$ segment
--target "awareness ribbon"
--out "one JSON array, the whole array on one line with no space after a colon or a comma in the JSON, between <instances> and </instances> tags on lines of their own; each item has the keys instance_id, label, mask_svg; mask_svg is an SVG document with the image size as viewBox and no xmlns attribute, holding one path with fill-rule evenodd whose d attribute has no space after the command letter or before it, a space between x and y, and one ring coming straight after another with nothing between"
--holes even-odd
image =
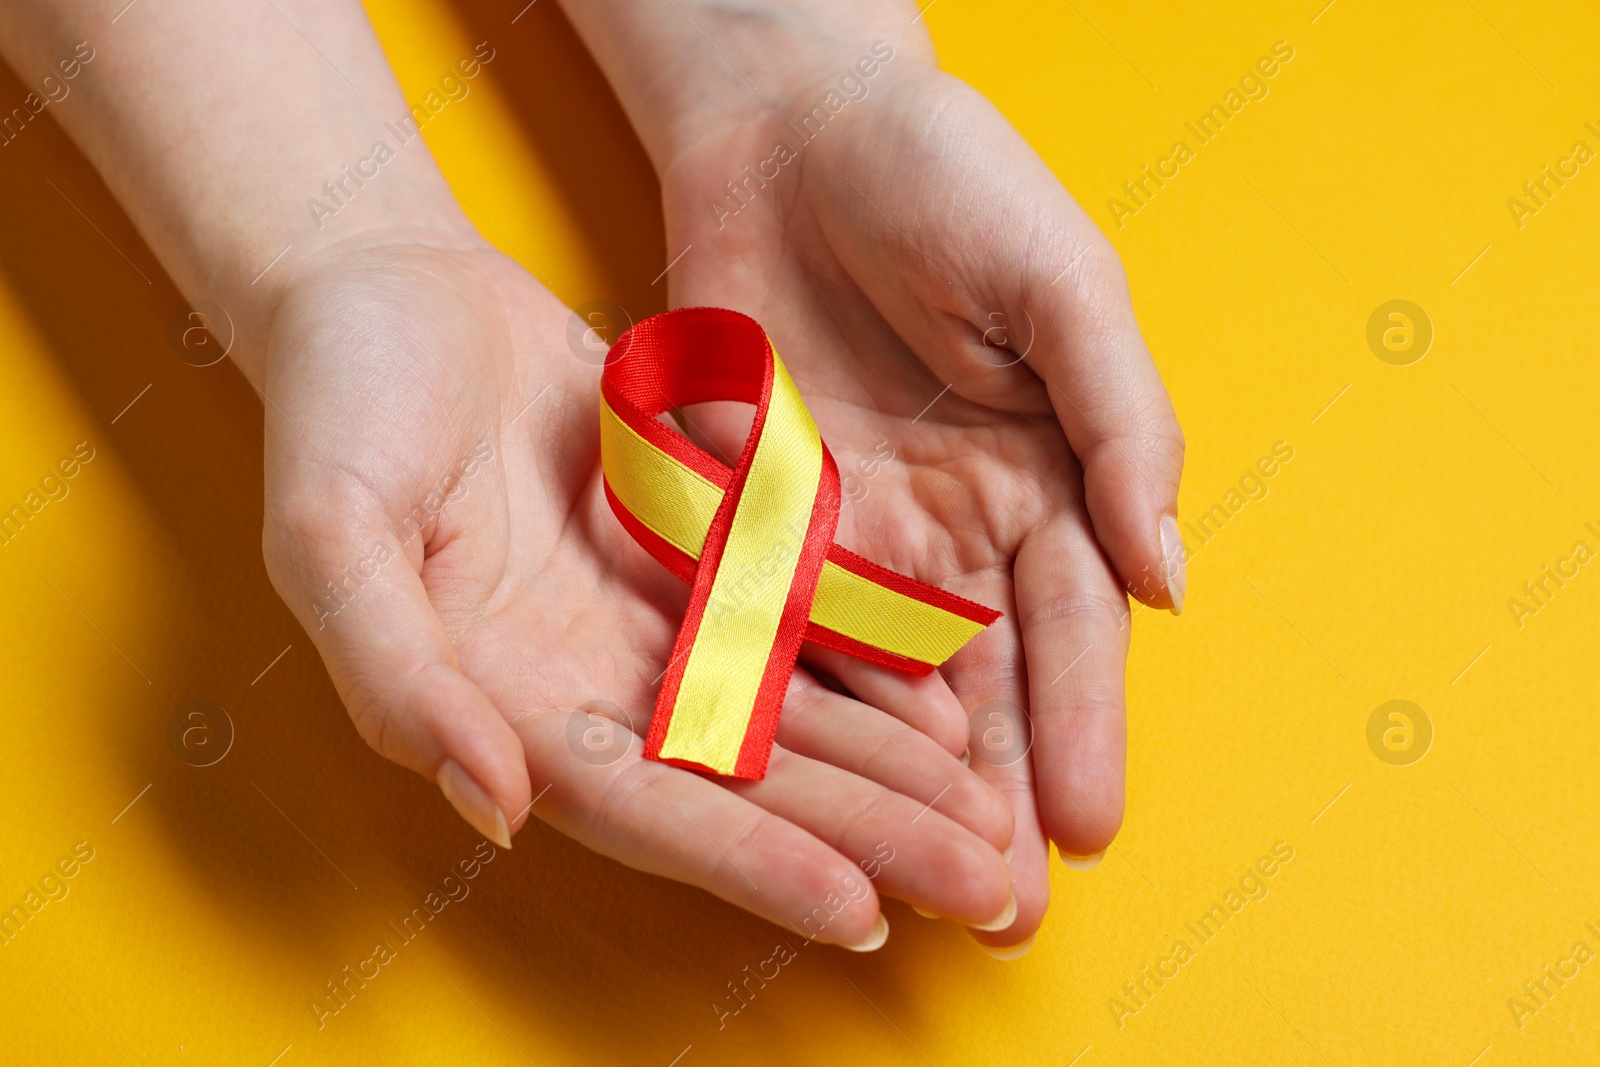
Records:
<instances>
[{"instance_id":1,"label":"awareness ribbon","mask_svg":"<svg viewBox=\"0 0 1600 1067\"><path fill-rule=\"evenodd\" d=\"M765 773L783 699L803 640L899 670L925 676L997 618L1001 613L889 570L832 543L841 505L839 472L789 374L759 324L739 312L690 307L654 316L630 327L609 350L602 377L600 415L602 464L607 502L630 535L661 564L692 586L692 594L663 680L645 746L646 758L744 779L761 779ZM735 468L730 468L655 418L670 410L708 401L739 401L756 405L754 420Z\"/></svg>"}]
</instances>

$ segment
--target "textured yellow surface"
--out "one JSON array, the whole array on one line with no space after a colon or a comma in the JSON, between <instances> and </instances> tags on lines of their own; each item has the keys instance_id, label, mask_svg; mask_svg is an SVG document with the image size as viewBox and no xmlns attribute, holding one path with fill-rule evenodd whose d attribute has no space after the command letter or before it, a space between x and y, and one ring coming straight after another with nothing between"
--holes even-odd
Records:
<instances>
[{"instance_id":1,"label":"textured yellow surface","mask_svg":"<svg viewBox=\"0 0 1600 1067\"><path fill-rule=\"evenodd\" d=\"M780 933L694 891L624 870L533 824L408 944L390 933L477 844L428 784L370 754L348 723L310 647L267 584L259 558L259 405L232 369L186 367L164 341L178 296L90 170L49 123L36 124L0 158L0 381L0 507L21 501L83 440L94 454L0 553L4 743L0 750L0 901L10 908L43 884L55 894L0 954L0 1058L19 1063L621 1063L1105 1064L1581 1064L1600 1048L1600 961L1578 963L1574 942L1600 949L1600 734L1595 722L1600 569L1572 549L1600 550L1595 360L1600 177L1572 159L1575 141L1600 150L1596 15L1575 0L1536 8L1492 0L1406 4L1007 3L941 0L926 13L947 67L978 85L1011 117L1116 244L1191 445L1181 499L1194 553L1186 615L1137 615L1130 684L1129 816L1113 853L1087 874L1056 867L1053 908L1033 952L1014 964L990 960L958 930L890 904L890 944L869 958L806 945L719 1031L727 983L772 957ZM488 235L538 268L568 303L610 297L639 315L660 309L661 227L644 157L553 3L506 4L400 0L371 7L412 100L484 38L500 56L425 134ZM212 767L182 764L166 740L173 712L192 700L224 707L237 735ZM1282 40L1293 53L1207 144L1187 130ZM395 953L320 1031L308 1003L383 938ZM1420 307L1433 327L1428 352L1387 350L1368 319L1393 299ZM1122 188L1148 166L1175 174L1135 203ZM1522 189L1548 166L1577 172L1533 202ZM1216 904L1227 918L1206 942L1190 930Z\"/></svg>"}]
</instances>

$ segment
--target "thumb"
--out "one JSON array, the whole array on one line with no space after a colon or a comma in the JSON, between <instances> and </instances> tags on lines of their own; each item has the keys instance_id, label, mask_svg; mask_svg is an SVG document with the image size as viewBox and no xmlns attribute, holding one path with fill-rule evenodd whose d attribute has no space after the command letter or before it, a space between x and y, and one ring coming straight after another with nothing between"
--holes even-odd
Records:
<instances>
[{"instance_id":1,"label":"thumb","mask_svg":"<svg viewBox=\"0 0 1600 1067\"><path fill-rule=\"evenodd\" d=\"M275 587L314 641L359 733L379 754L434 781L457 812L478 832L502 847L510 848L510 832L523 822L531 793L523 746L506 720L482 690L462 674L454 648L411 559L404 552L380 504L366 490L322 491L269 500L263 540L267 569Z\"/></svg>"},{"instance_id":2,"label":"thumb","mask_svg":"<svg viewBox=\"0 0 1600 1067\"><path fill-rule=\"evenodd\" d=\"M988 101L952 78L923 87L936 97L915 114L936 113L941 121L908 152L875 154L879 172L858 181L843 172L828 193L836 199L832 214L823 214L846 266L879 310L946 387L968 400L1029 416L1053 411L1083 468L1086 503L1098 542L1127 590L1149 605L1180 610L1186 585L1184 552L1175 515L1184 444L1174 411L1135 320L1125 275L1114 250L1043 162ZM959 188L961 196L914 195L890 168L909 174L940 176L941 186ZM879 106L916 104L915 96L891 96Z\"/></svg>"}]
</instances>

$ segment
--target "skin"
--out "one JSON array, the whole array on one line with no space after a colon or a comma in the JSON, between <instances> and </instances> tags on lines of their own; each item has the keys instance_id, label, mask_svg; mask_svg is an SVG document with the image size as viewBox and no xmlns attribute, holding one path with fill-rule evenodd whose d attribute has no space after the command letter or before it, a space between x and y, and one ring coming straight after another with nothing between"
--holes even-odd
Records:
<instances>
[{"instance_id":1,"label":"skin","mask_svg":"<svg viewBox=\"0 0 1600 1067\"><path fill-rule=\"evenodd\" d=\"M577 759L568 736L573 707L596 699L647 712L687 600L687 588L635 546L604 503L598 453L597 372L565 349L568 312L519 267L491 249L385 245L330 263L289 291L274 323L266 386L290 424L341 429L304 438L291 429L268 432L266 555L274 584L301 612L318 580L382 542L455 462L488 440L497 459L474 474L461 495L323 629L307 624L337 676L358 730L382 753L425 772L447 752L475 771L511 817L548 785L533 813L596 850L645 870L692 882L776 922L798 921L887 840L898 854L876 883L879 890L981 924L1005 908L1011 886L999 854L1011 837L1011 813L995 791L932 739L890 715L825 689L801 671L791 687L770 771L760 783L714 780L642 758L642 739L629 732L627 754L602 767ZM828 924L825 938L855 943L872 931L877 904L870 896ZM948 784L953 787L924 818L918 812ZM337 371L324 357L340 352Z\"/></svg>"},{"instance_id":2,"label":"skin","mask_svg":"<svg viewBox=\"0 0 1600 1067\"><path fill-rule=\"evenodd\" d=\"M820 931L825 942L872 943L881 892L970 925L990 924L1017 900L1015 922L979 940L1007 946L1030 938L1047 904L1047 839L1078 855L1103 849L1121 821L1126 583L1158 607L1170 602L1155 531L1175 492L1182 439L1138 335L1114 255L1017 135L973 92L933 70L925 39L907 35L898 5L859 12L802 4L782 16L678 5L765 86L754 96L685 20L574 2L568 9L612 78L661 173L670 247L698 246L671 274L672 302L729 305L755 315L774 337L842 466L890 441L896 453L842 520L838 540L882 563L1004 610L1008 616L931 678L917 680L827 653L806 654L789 692L768 777L757 783L713 779L642 759L640 738L688 591L631 542L602 499L596 424L597 370L566 347L570 311L473 231L420 141L411 143L323 229L312 225L303 203L407 110L358 3L278 0L275 7L168 0L115 13L87 0L25 0L0 10L0 54L28 80L90 38L98 53L56 115L102 174L183 292L227 307L237 330L232 357L266 404L264 557L273 583L315 642L357 728L378 752L432 779L458 765L469 783L450 798L474 825L492 834L495 812L515 829L532 814L628 865L694 884L774 922L796 922L862 876L857 864L889 841L896 858ZM770 124L855 60L892 14L898 58L759 205L719 228L703 193L769 152ZM998 698L1032 711L1033 751L1007 766L961 762L971 712ZM600 766L569 741L575 707L598 698L624 709L626 753ZM1017 361L978 308L1007 302L1031 316L1037 337ZM717 408L685 414L707 445L737 449L740 416ZM326 587L379 549L385 561L332 616Z\"/></svg>"},{"instance_id":3,"label":"skin","mask_svg":"<svg viewBox=\"0 0 1600 1067\"><path fill-rule=\"evenodd\" d=\"M774 338L844 472L889 444L895 460L875 468L866 495L846 507L838 539L899 570L1005 611L1007 616L942 668L953 702L941 691L919 726L955 752L975 738L973 767L1009 800L1016 823L1010 867L1020 908L1014 925L978 938L988 945L1017 945L1033 935L1048 904L1048 842L1079 858L1104 851L1121 825L1124 809L1124 675L1130 627L1125 589L1153 607L1180 607L1183 570L1164 561L1157 527L1174 513L1185 443L1136 323L1121 266L1108 243L1014 129L975 90L938 71L915 6L885 2L627 4L619 0L566 0L566 8L620 96L662 179L669 256L690 247L669 275L674 306L725 305L756 317ZM996 707L1023 709L1031 720L1032 750L981 750ZM852 97L807 143L794 124L853 73ZM741 438L736 413L693 412L694 425L728 449ZM858 695L867 696L878 671L837 659L829 663ZM894 51L868 78L855 65L878 41ZM766 185L748 178L783 140L798 156L756 171ZM725 195L732 179L742 205Z\"/></svg>"}]
</instances>

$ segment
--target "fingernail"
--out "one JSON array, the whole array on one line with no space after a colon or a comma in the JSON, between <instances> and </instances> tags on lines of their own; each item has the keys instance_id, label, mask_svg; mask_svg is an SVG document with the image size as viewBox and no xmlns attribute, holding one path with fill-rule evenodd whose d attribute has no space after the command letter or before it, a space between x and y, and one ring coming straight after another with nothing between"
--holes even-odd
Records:
<instances>
[{"instance_id":1,"label":"fingernail","mask_svg":"<svg viewBox=\"0 0 1600 1067\"><path fill-rule=\"evenodd\" d=\"M971 924L971 929L988 932L1002 930L1010 926L1015 920L1017 913L1017 902L1013 893L1005 907L996 919L986 924Z\"/></svg>"},{"instance_id":2,"label":"fingernail","mask_svg":"<svg viewBox=\"0 0 1600 1067\"><path fill-rule=\"evenodd\" d=\"M964 766L970 766L971 757L970 748L964 750L961 756L961 761Z\"/></svg>"},{"instance_id":3,"label":"fingernail","mask_svg":"<svg viewBox=\"0 0 1600 1067\"><path fill-rule=\"evenodd\" d=\"M1175 516L1165 514L1160 521L1159 532L1167 587L1172 603L1172 614L1181 614L1186 588L1186 564L1184 548Z\"/></svg>"},{"instance_id":4,"label":"fingernail","mask_svg":"<svg viewBox=\"0 0 1600 1067\"><path fill-rule=\"evenodd\" d=\"M1014 852L1014 844L1009 844L1002 853L1002 858L1005 863L1009 864Z\"/></svg>"},{"instance_id":5,"label":"fingernail","mask_svg":"<svg viewBox=\"0 0 1600 1067\"><path fill-rule=\"evenodd\" d=\"M437 773L437 783L446 798L462 818L492 842L508 850L512 848L507 822L502 812L489 795L461 764L452 759L446 759Z\"/></svg>"},{"instance_id":6,"label":"fingernail","mask_svg":"<svg viewBox=\"0 0 1600 1067\"><path fill-rule=\"evenodd\" d=\"M1020 958L1024 955L1033 947L1037 934L1029 936L1025 941L1013 946L992 946L982 945L984 951L996 959L1004 961L1012 961Z\"/></svg>"},{"instance_id":7,"label":"fingernail","mask_svg":"<svg viewBox=\"0 0 1600 1067\"><path fill-rule=\"evenodd\" d=\"M881 912L872 930L863 941L855 944L846 944L841 946L852 951L865 953L875 951L885 945L889 932L889 925Z\"/></svg>"},{"instance_id":8,"label":"fingernail","mask_svg":"<svg viewBox=\"0 0 1600 1067\"><path fill-rule=\"evenodd\" d=\"M1063 863L1070 868L1081 871L1087 871L1099 865L1104 858L1105 850L1086 856L1077 856L1064 851L1060 851L1060 858Z\"/></svg>"},{"instance_id":9,"label":"fingernail","mask_svg":"<svg viewBox=\"0 0 1600 1067\"><path fill-rule=\"evenodd\" d=\"M942 917L937 914L924 909L915 905L911 905L912 909L920 916L931 919L938 919Z\"/></svg>"}]
</instances>

